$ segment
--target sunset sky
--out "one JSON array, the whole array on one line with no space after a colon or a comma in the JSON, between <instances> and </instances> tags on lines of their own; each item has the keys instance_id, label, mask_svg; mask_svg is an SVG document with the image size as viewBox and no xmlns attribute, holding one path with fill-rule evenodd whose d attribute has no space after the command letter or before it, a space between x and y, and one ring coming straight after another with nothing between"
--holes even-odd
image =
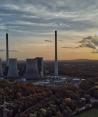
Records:
<instances>
[{"instance_id":1,"label":"sunset sky","mask_svg":"<svg viewBox=\"0 0 98 117\"><path fill-rule=\"evenodd\" d=\"M48 60L53 59L54 59L54 31L58 29L58 57L60 60L77 59L98 59L98 0L0 0L0 58L5 59L5 35L7 31L9 33L10 57L15 57L18 59L35 58L33 57L41 56Z\"/></svg>"}]
</instances>

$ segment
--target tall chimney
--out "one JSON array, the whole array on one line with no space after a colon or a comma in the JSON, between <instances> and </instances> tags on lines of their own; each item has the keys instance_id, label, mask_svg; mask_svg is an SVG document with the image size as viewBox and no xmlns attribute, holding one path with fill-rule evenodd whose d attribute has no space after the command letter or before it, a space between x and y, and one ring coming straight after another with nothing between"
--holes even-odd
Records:
<instances>
[{"instance_id":1,"label":"tall chimney","mask_svg":"<svg viewBox=\"0 0 98 117\"><path fill-rule=\"evenodd\" d=\"M6 33L6 61L8 64L9 54L9 46L8 37L8 33Z\"/></svg>"},{"instance_id":2,"label":"tall chimney","mask_svg":"<svg viewBox=\"0 0 98 117\"><path fill-rule=\"evenodd\" d=\"M54 72L55 76L58 76L58 61L57 48L57 31L55 31L55 66L54 70L55 74Z\"/></svg>"}]
</instances>

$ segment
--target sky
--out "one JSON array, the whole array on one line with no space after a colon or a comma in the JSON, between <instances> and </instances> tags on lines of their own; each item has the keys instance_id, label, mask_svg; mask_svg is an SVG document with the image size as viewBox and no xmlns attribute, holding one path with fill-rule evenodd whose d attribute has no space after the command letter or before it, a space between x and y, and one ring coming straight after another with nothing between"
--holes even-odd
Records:
<instances>
[{"instance_id":1,"label":"sky","mask_svg":"<svg viewBox=\"0 0 98 117\"><path fill-rule=\"evenodd\" d=\"M98 6L98 0L0 0L0 58L5 59L5 35L7 31L9 34L10 57L19 59L34 58L38 56L40 57L44 57L45 60L53 60L54 58L54 31L58 29L58 57L60 60L79 59L98 59Z\"/></svg>"}]
</instances>

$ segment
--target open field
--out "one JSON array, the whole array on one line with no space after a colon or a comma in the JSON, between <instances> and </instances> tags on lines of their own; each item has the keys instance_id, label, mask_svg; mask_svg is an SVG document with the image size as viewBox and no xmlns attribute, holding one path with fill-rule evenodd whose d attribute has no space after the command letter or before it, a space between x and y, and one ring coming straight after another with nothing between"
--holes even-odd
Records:
<instances>
[{"instance_id":1,"label":"open field","mask_svg":"<svg viewBox=\"0 0 98 117\"><path fill-rule=\"evenodd\" d=\"M63 75L61 74L75 77L84 78L98 78L98 71L97 73L98 67L98 61L94 60L95 61L91 60L73 60L67 61L68 60L64 61L59 61L59 74ZM53 67L54 63L52 62L47 62L46 61L45 66L48 71L48 74L50 74L54 72L54 65Z\"/></svg>"},{"instance_id":2,"label":"open field","mask_svg":"<svg viewBox=\"0 0 98 117\"><path fill-rule=\"evenodd\" d=\"M91 110L84 112L83 112L80 114L74 117L98 117L98 109L91 109Z\"/></svg>"}]
</instances>

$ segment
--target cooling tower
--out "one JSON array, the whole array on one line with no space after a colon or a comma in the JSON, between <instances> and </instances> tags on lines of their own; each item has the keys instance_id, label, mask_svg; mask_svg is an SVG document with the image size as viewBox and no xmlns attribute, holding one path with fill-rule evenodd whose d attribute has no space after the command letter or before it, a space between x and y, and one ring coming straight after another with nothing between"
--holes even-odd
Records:
<instances>
[{"instance_id":1,"label":"cooling tower","mask_svg":"<svg viewBox=\"0 0 98 117\"><path fill-rule=\"evenodd\" d=\"M12 58L14 59L9 59L8 64L8 71L7 78L11 79L10 78L12 79L13 78L18 78L19 77L18 73L17 64L17 59L16 59Z\"/></svg>"},{"instance_id":2,"label":"cooling tower","mask_svg":"<svg viewBox=\"0 0 98 117\"><path fill-rule=\"evenodd\" d=\"M39 74L38 66L37 61L37 59L27 59L26 62L26 73L24 74L24 78L28 79L26 80L31 80L36 79L40 77Z\"/></svg>"},{"instance_id":3,"label":"cooling tower","mask_svg":"<svg viewBox=\"0 0 98 117\"><path fill-rule=\"evenodd\" d=\"M44 76L44 62L42 57L37 57L36 60L37 58L38 70L41 78L45 77Z\"/></svg>"},{"instance_id":4,"label":"cooling tower","mask_svg":"<svg viewBox=\"0 0 98 117\"><path fill-rule=\"evenodd\" d=\"M0 58L0 77L3 76L2 67L2 62Z\"/></svg>"}]
</instances>

